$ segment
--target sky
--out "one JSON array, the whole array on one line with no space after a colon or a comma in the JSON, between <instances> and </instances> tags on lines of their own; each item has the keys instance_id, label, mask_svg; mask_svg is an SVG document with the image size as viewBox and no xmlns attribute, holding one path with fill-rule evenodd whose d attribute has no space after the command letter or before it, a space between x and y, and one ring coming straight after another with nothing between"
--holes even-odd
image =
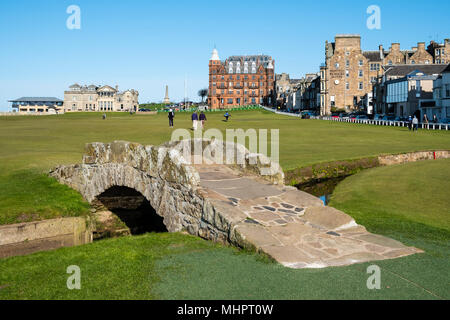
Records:
<instances>
[{"instance_id":1,"label":"sky","mask_svg":"<svg viewBox=\"0 0 450 320\"><path fill-rule=\"evenodd\" d=\"M377 50L381 43L387 50L392 42L400 42L402 49L409 49L419 42L440 41L450 37L450 24L448 18L450 0L398 0L394 1L374 0L319 0L275 0L182 1L166 0L0 0L0 111L10 111L9 100L25 96L49 96L63 99L64 91L73 83L119 86L119 90L134 89L140 92L139 103L163 101L165 86L169 85L169 95L172 101L181 101L185 94L185 79L187 79L187 98L198 101L197 91L208 86L208 62L215 45L222 60L231 55L267 54L274 58L276 73L289 73L292 78L298 78L307 73L318 72L320 64L324 62L324 45L326 40L333 41L336 34L349 33L362 35L362 50ZM369 29L367 7L377 4L381 13L381 29ZM73 4L80 8L80 29L69 29L66 22L70 17L66 9Z\"/></svg>"}]
</instances>

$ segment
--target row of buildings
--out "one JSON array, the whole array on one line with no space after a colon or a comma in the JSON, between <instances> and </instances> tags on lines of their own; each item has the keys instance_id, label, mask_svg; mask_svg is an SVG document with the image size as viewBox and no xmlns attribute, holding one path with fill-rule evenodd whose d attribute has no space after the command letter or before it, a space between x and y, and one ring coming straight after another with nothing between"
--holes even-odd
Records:
<instances>
[{"instance_id":1,"label":"row of buildings","mask_svg":"<svg viewBox=\"0 0 450 320\"><path fill-rule=\"evenodd\" d=\"M334 42L325 41L325 59L318 72L306 75L301 79L290 79L287 74L276 75L277 105L293 110L311 110L326 116L336 110L364 110L368 113L389 113L396 108L383 101L383 94L388 94L382 88L387 85L387 81L397 81L401 78L419 74L430 77L427 81L432 84L428 87L424 84L421 88L421 98L427 99L433 95L435 85L439 86L439 81L442 77L442 73L450 62L450 40L446 39L443 44L432 41L428 46L423 42L419 42L417 46L407 50L402 50L399 43L392 43L388 51L381 44L377 50L364 52L361 48L361 35L337 35ZM399 106L398 112L391 113L401 115L420 108L419 102L411 102L407 110L403 105L404 113ZM441 117L449 117L445 110L441 112ZM433 105L431 101L424 101L424 105Z\"/></svg>"},{"instance_id":2,"label":"row of buildings","mask_svg":"<svg viewBox=\"0 0 450 320\"><path fill-rule=\"evenodd\" d=\"M19 99L11 100L13 111L23 114L37 113L46 114L58 114L70 112L136 112L139 108L139 92L133 89L123 91L119 91L118 85L114 88L108 85L100 86L92 85L86 86L82 86L78 84L73 84L64 93L64 100L52 97L24 97Z\"/></svg>"}]
</instances>

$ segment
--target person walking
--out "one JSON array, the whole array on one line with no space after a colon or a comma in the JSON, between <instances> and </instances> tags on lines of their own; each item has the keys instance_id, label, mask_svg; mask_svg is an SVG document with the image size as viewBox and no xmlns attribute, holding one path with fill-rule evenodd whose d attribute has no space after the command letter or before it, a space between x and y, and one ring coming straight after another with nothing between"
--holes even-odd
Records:
<instances>
[{"instance_id":1,"label":"person walking","mask_svg":"<svg viewBox=\"0 0 450 320\"><path fill-rule=\"evenodd\" d=\"M202 111L199 117L199 119L201 122L201 128L203 131L205 122L207 120L206 117L206 116L203 111Z\"/></svg>"},{"instance_id":2,"label":"person walking","mask_svg":"<svg viewBox=\"0 0 450 320\"><path fill-rule=\"evenodd\" d=\"M413 127L412 129L413 123L412 125L413 119L411 115L408 117L408 126L410 131L413 129Z\"/></svg>"},{"instance_id":3,"label":"person walking","mask_svg":"<svg viewBox=\"0 0 450 320\"><path fill-rule=\"evenodd\" d=\"M428 130L429 126L428 128L429 121L428 120L427 114L424 114L423 120L425 125Z\"/></svg>"},{"instance_id":4,"label":"person walking","mask_svg":"<svg viewBox=\"0 0 450 320\"><path fill-rule=\"evenodd\" d=\"M198 116L197 112L193 111L195 112L193 113L191 118L193 123L193 130L197 130L198 122Z\"/></svg>"},{"instance_id":5,"label":"person walking","mask_svg":"<svg viewBox=\"0 0 450 320\"><path fill-rule=\"evenodd\" d=\"M106 120L106 113L104 113L102 117L103 120Z\"/></svg>"},{"instance_id":6,"label":"person walking","mask_svg":"<svg viewBox=\"0 0 450 320\"><path fill-rule=\"evenodd\" d=\"M418 127L419 121L417 117L418 116L414 116L414 118L412 122L413 126L413 132L416 131L418 131Z\"/></svg>"},{"instance_id":7,"label":"person walking","mask_svg":"<svg viewBox=\"0 0 450 320\"><path fill-rule=\"evenodd\" d=\"M438 119L435 113L433 116L433 123L436 124L438 123Z\"/></svg>"},{"instance_id":8,"label":"person walking","mask_svg":"<svg viewBox=\"0 0 450 320\"><path fill-rule=\"evenodd\" d=\"M170 109L168 115L169 123L169 127L174 127L174 119L175 115L172 109Z\"/></svg>"},{"instance_id":9,"label":"person walking","mask_svg":"<svg viewBox=\"0 0 450 320\"><path fill-rule=\"evenodd\" d=\"M224 116L226 120L227 123L229 119L230 116L231 118L231 115L227 112L229 111L227 111Z\"/></svg>"}]
</instances>

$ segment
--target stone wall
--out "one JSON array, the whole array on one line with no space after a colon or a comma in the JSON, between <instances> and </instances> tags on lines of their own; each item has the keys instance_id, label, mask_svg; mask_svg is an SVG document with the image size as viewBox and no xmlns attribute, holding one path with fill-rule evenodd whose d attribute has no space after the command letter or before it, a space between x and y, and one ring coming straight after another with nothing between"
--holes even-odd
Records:
<instances>
[{"instance_id":1,"label":"stone wall","mask_svg":"<svg viewBox=\"0 0 450 320\"><path fill-rule=\"evenodd\" d=\"M71 217L34 222L0 226L0 258L9 257L9 256L27 254L43 250L55 249L60 247L73 246L84 244L92 242L92 232L85 218L79 217Z\"/></svg>"},{"instance_id":2,"label":"stone wall","mask_svg":"<svg viewBox=\"0 0 450 320\"><path fill-rule=\"evenodd\" d=\"M404 164L404 163L420 161L427 160L442 159L446 159L450 158L450 151L428 151L424 152L418 152L402 154L395 155L379 156L378 159L380 165L387 165Z\"/></svg>"},{"instance_id":3,"label":"stone wall","mask_svg":"<svg viewBox=\"0 0 450 320\"><path fill-rule=\"evenodd\" d=\"M321 181L334 178L349 176L357 173L363 170L383 166L409 163L410 162L439 159L446 159L450 158L450 151L425 151L408 153L393 155L384 155L376 157L357 159L358 160L335 161L326 163L322 163L306 167L294 169L286 172L286 184L293 185L301 185L317 181Z\"/></svg>"}]
</instances>

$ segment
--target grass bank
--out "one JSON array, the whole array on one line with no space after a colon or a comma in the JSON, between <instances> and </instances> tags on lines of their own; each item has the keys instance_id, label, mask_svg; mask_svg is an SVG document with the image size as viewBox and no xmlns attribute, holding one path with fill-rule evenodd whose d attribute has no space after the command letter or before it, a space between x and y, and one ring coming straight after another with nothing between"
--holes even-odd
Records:
<instances>
[{"instance_id":1,"label":"grass bank","mask_svg":"<svg viewBox=\"0 0 450 320\"><path fill-rule=\"evenodd\" d=\"M0 299L220 299L388 299L450 299L448 266L450 265L449 234L449 220L450 160L440 160L371 169L348 178L337 188L332 200L332 205L350 214L372 231L389 236L410 245L422 248L426 252L399 259L367 263L344 267L310 270L291 270L269 261L258 255L225 247L184 234L148 234L143 236L104 240L81 247L69 248L0 260ZM67 290L66 283L68 276L66 270L71 264L81 267L81 290ZM368 278L367 267L374 264L381 268L381 290L368 290L366 284Z\"/></svg>"},{"instance_id":2,"label":"grass bank","mask_svg":"<svg viewBox=\"0 0 450 320\"><path fill-rule=\"evenodd\" d=\"M86 207L81 198L65 187L57 185L45 175L51 168L63 164L79 163L86 143L95 141L106 142L117 140L126 140L140 143L157 145L170 140L172 131L168 126L167 114L149 115L133 115L118 113L108 114L107 120L102 120L101 113L74 113L65 115L34 117L0 117L0 217L0 224L5 224L51 218L61 216L86 215ZM234 111L230 122L223 122L222 113L208 113L207 128L217 128L223 132L227 129L280 129L280 162L285 170L294 169L331 161L350 160L373 157L382 154L410 152L423 150L450 149L450 133L441 131L421 131L413 134L406 129L394 127L382 127L292 118L265 111ZM175 119L175 128L191 128L190 115L178 113Z\"/></svg>"}]
</instances>

